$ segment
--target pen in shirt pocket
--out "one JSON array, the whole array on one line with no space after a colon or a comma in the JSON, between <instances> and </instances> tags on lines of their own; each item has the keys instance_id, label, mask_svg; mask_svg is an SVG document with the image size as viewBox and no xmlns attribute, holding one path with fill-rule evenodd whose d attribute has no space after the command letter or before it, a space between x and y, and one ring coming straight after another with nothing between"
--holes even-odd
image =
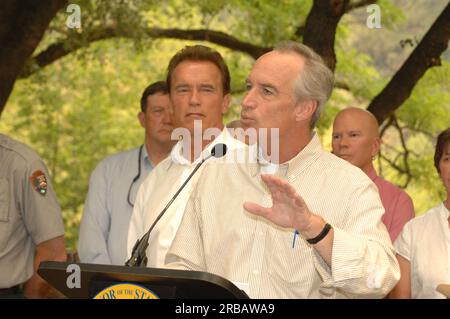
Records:
<instances>
[{"instance_id":1,"label":"pen in shirt pocket","mask_svg":"<svg viewBox=\"0 0 450 319\"><path fill-rule=\"evenodd\" d=\"M294 233L292 244L292 248L296 247L295 246L296 238L299 234L298 230L295 230Z\"/></svg>"}]
</instances>

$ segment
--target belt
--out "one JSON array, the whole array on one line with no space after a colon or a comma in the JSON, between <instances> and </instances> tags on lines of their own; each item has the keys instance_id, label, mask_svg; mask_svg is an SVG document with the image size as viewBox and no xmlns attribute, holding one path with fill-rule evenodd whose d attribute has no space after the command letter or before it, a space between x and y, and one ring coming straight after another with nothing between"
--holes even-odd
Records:
<instances>
[{"instance_id":1,"label":"belt","mask_svg":"<svg viewBox=\"0 0 450 319\"><path fill-rule=\"evenodd\" d=\"M8 288L0 288L0 295L11 295L18 294L22 292L22 285L18 285Z\"/></svg>"}]
</instances>

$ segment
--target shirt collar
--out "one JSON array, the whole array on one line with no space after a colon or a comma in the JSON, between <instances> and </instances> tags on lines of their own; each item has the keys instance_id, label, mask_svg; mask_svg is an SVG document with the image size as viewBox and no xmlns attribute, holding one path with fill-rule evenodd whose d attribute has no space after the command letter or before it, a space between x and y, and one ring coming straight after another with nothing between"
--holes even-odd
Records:
<instances>
[{"instance_id":1,"label":"shirt collar","mask_svg":"<svg viewBox=\"0 0 450 319\"><path fill-rule=\"evenodd\" d=\"M192 163L182 156L182 141L178 141L172 149L170 154L171 160L167 167L167 171L173 163L180 165L191 166L199 163L202 159L206 157L210 154L211 150L216 144L221 143L225 143L229 146L227 142L232 137L225 126L220 135L207 145L198 158Z\"/></svg>"},{"instance_id":2,"label":"shirt collar","mask_svg":"<svg viewBox=\"0 0 450 319\"><path fill-rule=\"evenodd\" d=\"M262 148L256 143L249 146L249 156L251 163L255 163L257 164L252 171L253 176L257 174L258 172L264 174L268 174L273 175L277 173L282 167L286 167L287 163L279 164L273 163L268 161L264 156L264 152Z\"/></svg>"},{"instance_id":3,"label":"shirt collar","mask_svg":"<svg viewBox=\"0 0 450 319\"><path fill-rule=\"evenodd\" d=\"M316 133L312 132L310 141L295 157L288 161L279 165L268 162L262 155L263 154L261 149L255 150L256 144L252 145L249 149L251 157L256 160L257 165L252 165L251 171L252 177L259 173L272 174L276 173L279 169L283 175L297 175L312 164L319 156L322 149L320 141Z\"/></svg>"},{"instance_id":4,"label":"shirt collar","mask_svg":"<svg viewBox=\"0 0 450 319\"><path fill-rule=\"evenodd\" d=\"M142 159L144 163L144 165L150 165L150 167L153 167L153 164L150 159L145 145L144 143L142 146Z\"/></svg>"}]
</instances>

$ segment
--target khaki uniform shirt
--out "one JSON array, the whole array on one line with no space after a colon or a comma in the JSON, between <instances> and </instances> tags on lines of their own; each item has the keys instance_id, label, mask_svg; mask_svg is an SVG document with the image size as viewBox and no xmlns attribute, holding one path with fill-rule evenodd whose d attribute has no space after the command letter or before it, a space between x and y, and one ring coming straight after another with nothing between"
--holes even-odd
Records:
<instances>
[{"instance_id":1,"label":"khaki uniform shirt","mask_svg":"<svg viewBox=\"0 0 450 319\"><path fill-rule=\"evenodd\" d=\"M322 149L318 138L315 134L309 143L296 157L281 165L276 174L288 181L303 198L312 212L323 217L334 229L331 267L328 266L312 245L308 244L303 237L297 235L294 243L294 229L283 228L245 211L242 204L246 201L254 202L266 207L272 207L271 196L259 175L265 166L258 160L235 164L225 163L212 163L205 167L188 202L181 224L166 258L166 267L205 271L219 275L233 282L249 284L249 296L253 298L319 298L382 297L390 291L399 279L400 273L388 232L381 220L384 210L376 186L361 170Z\"/></svg>"},{"instance_id":2,"label":"khaki uniform shirt","mask_svg":"<svg viewBox=\"0 0 450 319\"><path fill-rule=\"evenodd\" d=\"M33 274L33 264L36 246L40 243L65 234L60 207L48 176L49 176L45 165L39 157L31 148L0 133L0 288L8 288L27 281Z\"/></svg>"}]
</instances>

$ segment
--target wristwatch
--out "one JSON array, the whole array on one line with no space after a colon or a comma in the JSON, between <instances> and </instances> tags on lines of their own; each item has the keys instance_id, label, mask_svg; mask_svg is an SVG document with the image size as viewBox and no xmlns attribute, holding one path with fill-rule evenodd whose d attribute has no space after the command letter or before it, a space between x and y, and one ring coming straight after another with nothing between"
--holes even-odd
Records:
<instances>
[{"instance_id":1,"label":"wristwatch","mask_svg":"<svg viewBox=\"0 0 450 319\"><path fill-rule=\"evenodd\" d=\"M316 244L322 240L328 233L332 227L329 223L326 223L326 224L322 230L316 237L309 239L305 240L310 244Z\"/></svg>"}]
</instances>

